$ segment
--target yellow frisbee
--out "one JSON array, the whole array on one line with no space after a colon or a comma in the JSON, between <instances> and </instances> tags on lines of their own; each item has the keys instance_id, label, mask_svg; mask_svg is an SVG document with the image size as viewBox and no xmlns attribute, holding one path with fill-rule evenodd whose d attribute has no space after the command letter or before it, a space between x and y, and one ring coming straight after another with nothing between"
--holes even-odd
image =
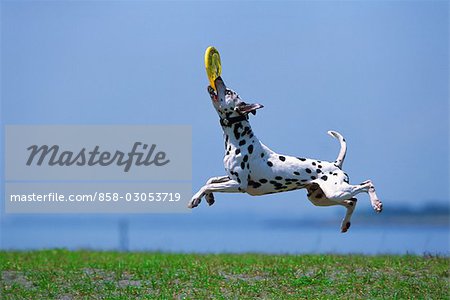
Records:
<instances>
[{"instance_id":1,"label":"yellow frisbee","mask_svg":"<svg viewBox=\"0 0 450 300\"><path fill-rule=\"evenodd\" d=\"M206 49L205 56L205 64L207 76L209 80L211 87L212 87L216 90L217 90L215 86L214 82L221 74L222 69L221 64L220 56L218 50L211 46Z\"/></svg>"}]
</instances>

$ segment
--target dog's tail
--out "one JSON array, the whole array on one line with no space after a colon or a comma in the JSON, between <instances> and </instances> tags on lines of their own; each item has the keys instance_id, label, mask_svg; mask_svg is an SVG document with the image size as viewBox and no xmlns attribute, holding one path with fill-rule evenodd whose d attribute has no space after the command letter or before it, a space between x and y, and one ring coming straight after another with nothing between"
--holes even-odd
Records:
<instances>
[{"instance_id":1,"label":"dog's tail","mask_svg":"<svg viewBox=\"0 0 450 300\"><path fill-rule=\"evenodd\" d=\"M328 131L328 134L333 137L339 140L341 148L335 163L341 170L346 155L347 147L346 142L343 136L339 133L335 131Z\"/></svg>"}]
</instances>

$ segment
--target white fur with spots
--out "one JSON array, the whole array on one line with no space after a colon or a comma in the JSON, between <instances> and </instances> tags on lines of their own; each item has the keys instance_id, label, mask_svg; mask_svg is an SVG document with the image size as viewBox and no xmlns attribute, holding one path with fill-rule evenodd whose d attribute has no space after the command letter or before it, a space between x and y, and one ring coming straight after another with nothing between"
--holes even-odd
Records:
<instances>
[{"instance_id":1,"label":"white fur with spots","mask_svg":"<svg viewBox=\"0 0 450 300\"><path fill-rule=\"evenodd\" d=\"M207 182L192 198L188 206L192 208L198 206L204 196L209 206L214 203L214 192L234 193L239 192L245 193L255 196L301 189L305 188L308 192L308 199L317 206L343 205L347 210L341 225L341 232L345 232L349 229L351 216L356 206L356 195L363 192L368 193L373 207L376 212L382 212L382 204L376 195L374 186L370 180L357 185L350 185L347 174L341 171L347 148L345 140L342 135L334 131L329 131L328 134L337 139L340 143L341 148L337 158L334 162L278 154L267 147L254 135L248 120L248 113L255 113L256 109L261 108L261 104L247 104L240 98L238 94L226 87L220 76L216 81L217 93L209 86L208 89L214 106L220 117L225 141L225 149L224 164L227 175L210 178Z\"/></svg>"}]
</instances>

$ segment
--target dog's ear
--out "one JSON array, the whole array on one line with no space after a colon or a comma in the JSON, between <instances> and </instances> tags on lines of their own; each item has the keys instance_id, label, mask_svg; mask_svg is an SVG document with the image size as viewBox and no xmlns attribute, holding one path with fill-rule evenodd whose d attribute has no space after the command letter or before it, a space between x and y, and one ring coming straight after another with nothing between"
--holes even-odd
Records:
<instances>
[{"instance_id":1,"label":"dog's ear","mask_svg":"<svg viewBox=\"0 0 450 300\"><path fill-rule=\"evenodd\" d=\"M236 106L234 110L241 114L245 114L252 113L255 115L257 109L265 107L262 105L257 103L253 104L248 104L244 102L243 102Z\"/></svg>"}]
</instances>

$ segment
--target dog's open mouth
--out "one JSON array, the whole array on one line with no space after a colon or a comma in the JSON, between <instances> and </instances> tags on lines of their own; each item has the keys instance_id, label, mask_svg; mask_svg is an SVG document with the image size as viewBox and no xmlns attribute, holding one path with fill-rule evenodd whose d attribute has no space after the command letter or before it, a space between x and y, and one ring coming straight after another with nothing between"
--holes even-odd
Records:
<instances>
[{"instance_id":1,"label":"dog's open mouth","mask_svg":"<svg viewBox=\"0 0 450 300\"><path fill-rule=\"evenodd\" d=\"M212 100L216 101L218 100L218 96L216 92L212 86L208 86L208 91L210 96Z\"/></svg>"}]
</instances>

